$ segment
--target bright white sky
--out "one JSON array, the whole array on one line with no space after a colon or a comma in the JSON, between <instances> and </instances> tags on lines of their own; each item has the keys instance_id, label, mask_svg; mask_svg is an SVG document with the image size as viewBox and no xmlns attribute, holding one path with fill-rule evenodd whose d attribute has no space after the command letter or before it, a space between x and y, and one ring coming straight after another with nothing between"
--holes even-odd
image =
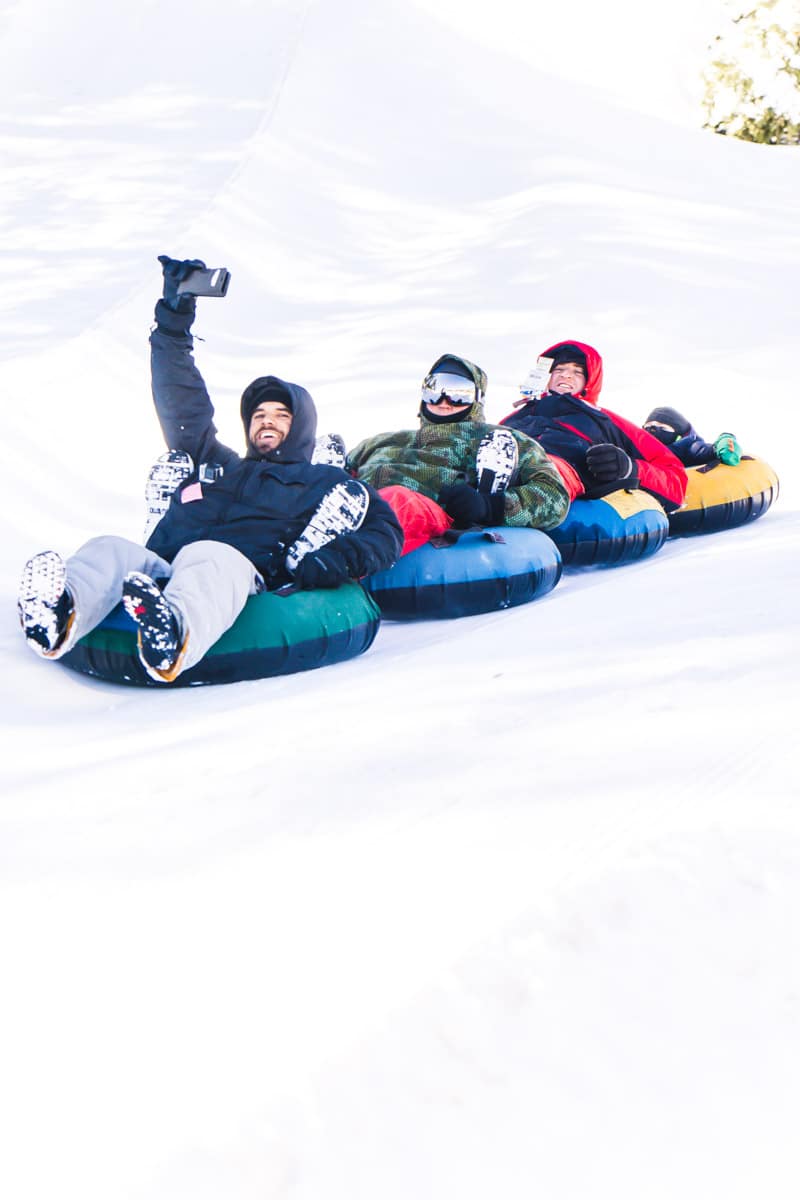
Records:
<instances>
[{"instance_id":1,"label":"bright white sky","mask_svg":"<svg viewBox=\"0 0 800 1200\"><path fill-rule=\"evenodd\" d=\"M519 57L522 71L529 65L569 80L586 82L648 114L697 127L699 98L703 91L698 77L706 61L708 46L713 36L721 31L729 17L726 0L675 0L663 5L640 0L609 0L605 4L589 0L532 0L524 4L516 0L412 0L421 9L485 46Z\"/></svg>"}]
</instances>

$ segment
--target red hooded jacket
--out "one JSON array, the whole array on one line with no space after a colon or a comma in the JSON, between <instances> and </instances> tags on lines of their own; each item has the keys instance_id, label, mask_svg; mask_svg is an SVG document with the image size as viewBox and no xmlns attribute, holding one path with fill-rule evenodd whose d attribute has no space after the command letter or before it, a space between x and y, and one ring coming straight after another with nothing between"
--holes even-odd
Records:
<instances>
[{"instance_id":1,"label":"red hooded jacket","mask_svg":"<svg viewBox=\"0 0 800 1200\"><path fill-rule=\"evenodd\" d=\"M683 501L687 484L686 471L678 458L665 446L639 426L599 405L603 376L602 357L592 346L567 338L544 351L542 356L551 357L563 346L574 346L586 356L587 378L584 390L577 396L557 396L552 392L533 399L504 418L501 423L517 429L540 442L559 470L572 500L586 493L585 452L589 446L607 442L618 445L636 461L640 487L653 495L667 511L675 510Z\"/></svg>"}]
</instances>

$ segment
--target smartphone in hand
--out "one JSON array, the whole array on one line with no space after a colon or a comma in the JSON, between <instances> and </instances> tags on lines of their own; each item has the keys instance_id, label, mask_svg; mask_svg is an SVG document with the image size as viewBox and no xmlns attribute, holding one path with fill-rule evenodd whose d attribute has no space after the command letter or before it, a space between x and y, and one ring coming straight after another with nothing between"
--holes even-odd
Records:
<instances>
[{"instance_id":1,"label":"smartphone in hand","mask_svg":"<svg viewBox=\"0 0 800 1200\"><path fill-rule=\"evenodd\" d=\"M225 297L228 287L231 273L225 268L215 268L201 269L194 269L177 287L177 294L182 295L188 295L198 297Z\"/></svg>"}]
</instances>

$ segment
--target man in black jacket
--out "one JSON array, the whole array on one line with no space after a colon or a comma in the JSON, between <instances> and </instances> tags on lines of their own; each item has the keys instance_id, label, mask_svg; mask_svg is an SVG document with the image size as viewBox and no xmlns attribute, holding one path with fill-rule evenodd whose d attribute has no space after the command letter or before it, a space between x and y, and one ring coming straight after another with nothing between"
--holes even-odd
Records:
<instances>
[{"instance_id":1,"label":"man in black jacket","mask_svg":"<svg viewBox=\"0 0 800 1200\"><path fill-rule=\"evenodd\" d=\"M194 470L173 495L167 510L144 546L111 535L92 539L66 562L55 551L46 551L29 560L23 573L17 607L28 644L39 656L57 659L106 617L122 596L125 608L139 626L139 656L150 677L167 683L198 662L236 618L252 593L289 584L303 588L331 587L393 565L402 545L402 533L393 512L371 487L355 481L335 466L311 464L317 421L313 400L305 388L270 375L254 380L242 394L241 414L247 445L245 458L217 440L212 401L193 359L191 328L195 314L195 298L178 292L178 284L202 263L197 260L162 259L165 294L155 307L156 325L150 336L153 397L167 446L190 456ZM155 580L167 580L162 591Z\"/></svg>"}]
</instances>

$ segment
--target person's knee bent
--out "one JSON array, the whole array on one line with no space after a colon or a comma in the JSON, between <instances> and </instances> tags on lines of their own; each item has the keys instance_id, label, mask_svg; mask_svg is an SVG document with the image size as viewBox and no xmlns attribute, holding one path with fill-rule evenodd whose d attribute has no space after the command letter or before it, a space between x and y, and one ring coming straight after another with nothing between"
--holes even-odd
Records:
<instances>
[{"instance_id":1,"label":"person's knee bent","mask_svg":"<svg viewBox=\"0 0 800 1200\"><path fill-rule=\"evenodd\" d=\"M199 563L214 565L239 567L245 564L252 567L249 559L234 547L222 542L207 539L193 542L182 547L173 558L173 570Z\"/></svg>"},{"instance_id":2,"label":"person's knee bent","mask_svg":"<svg viewBox=\"0 0 800 1200\"><path fill-rule=\"evenodd\" d=\"M184 572L200 569L210 579L216 579L221 586L224 582L233 583L237 588L244 586L251 595L257 590L256 582L257 574L254 566L250 560L236 548L224 543L212 540L204 540L191 543L181 548L175 556L172 563L172 583L176 585Z\"/></svg>"},{"instance_id":3,"label":"person's knee bent","mask_svg":"<svg viewBox=\"0 0 800 1200\"><path fill-rule=\"evenodd\" d=\"M76 552L76 557L86 552L93 557L99 557L111 554L115 555L119 548L137 546L137 544L116 535L97 535L84 543Z\"/></svg>"}]
</instances>

